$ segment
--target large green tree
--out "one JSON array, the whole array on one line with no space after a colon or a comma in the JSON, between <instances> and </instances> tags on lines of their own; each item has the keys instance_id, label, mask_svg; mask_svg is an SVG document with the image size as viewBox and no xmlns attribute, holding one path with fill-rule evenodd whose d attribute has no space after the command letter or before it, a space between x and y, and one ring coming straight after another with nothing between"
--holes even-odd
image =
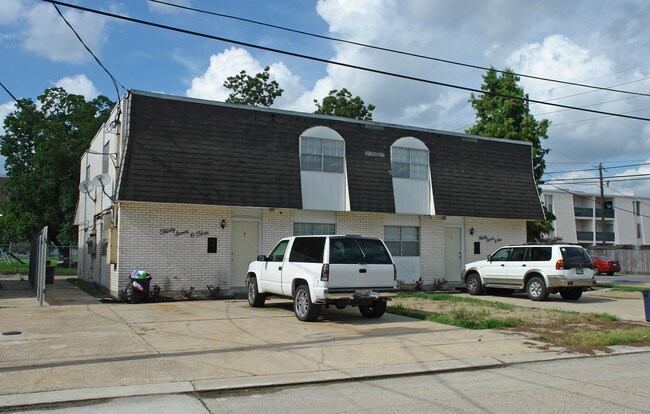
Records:
<instances>
[{"instance_id":1,"label":"large green tree","mask_svg":"<svg viewBox=\"0 0 650 414\"><path fill-rule=\"evenodd\" d=\"M548 149L543 148L542 141L548 137L547 132L550 122L545 119L539 121L530 113L526 96L523 88L518 85L520 78L509 69L499 73L492 67L483 77L481 88L485 93L477 97L473 93L469 101L476 112L476 123L465 131L469 134L522 141L527 141L532 143L534 177L538 188L541 183L545 167L544 156L548 153ZM553 230L552 222L554 218L553 214L544 209L546 221L527 222L528 241L538 241Z\"/></svg>"},{"instance_id":2,"label":"large green tree","mask_svg":"<svg viewBox=\"0 0 650 414\"><path fill-rule=\"evenodd\" d=\"M338 90L331 90L327 97L323 98L322 103L317 100L314 100L317 110L313 113L325 115L329 115L362 120L372 120L372 116L375 106L371 104L365 105L365 102L358 96L353 97L350 91L345 88Z\"/></svg>"},{"instance_id":3,"label":"large green tree","mask_svg":"<svg viewBox=\"0 0 650 414\"><path fill-rule=\"evenodd\" d=\"M269 107L274 103L275 99L281 96L284 91L280 87L277 81L269 81L270 77L270 67L266 66L263 71L253 76L248 75L246 71L242 70L238 75L229 77L224 81L224 86L232 91L226 101L228 103L242 104L256 106Z\"/></svg>"},{"instance_id":4,"label":"large green tree","mask_svg":"<svg viewBox=\"0 0 650 414\"><path fill-rule=\"evenodd\" d=\"M4 123L5 135L0 136L0 153L7 158L5 165L8 181L4 188L7 198L3 206L3 215L0 221L0 235L2 242L13 241L29 241L43 226L48 226L48 236L51 241L58 244L76 243L76 232L73 223L77 200L81 157L96 133L108 117L114 104L104 95L87 102L83 96L67 93L63 88L50 88L37 98L37 103L30 99L19 99L15 110L6 117Z\"/></svg>"}]
</instances>

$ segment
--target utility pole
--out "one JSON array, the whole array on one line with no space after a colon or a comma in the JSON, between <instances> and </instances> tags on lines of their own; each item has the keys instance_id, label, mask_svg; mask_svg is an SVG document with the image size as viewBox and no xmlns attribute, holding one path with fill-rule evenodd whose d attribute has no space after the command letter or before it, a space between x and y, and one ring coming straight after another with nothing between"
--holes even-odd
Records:
<instances>
[{"instance_id":1,"label":"utility pole","mask_svg":"<svg viewBox=\"0 0 650 414\"><path fill-rule=\"evenodd\" d=\"M602 244L604 247L606 244L606 237L605 214L605 206L604 195L603 176L603 172L602 161L599 165L599 171L600 193L601 215Z\"/></svg>"}]
</instances>

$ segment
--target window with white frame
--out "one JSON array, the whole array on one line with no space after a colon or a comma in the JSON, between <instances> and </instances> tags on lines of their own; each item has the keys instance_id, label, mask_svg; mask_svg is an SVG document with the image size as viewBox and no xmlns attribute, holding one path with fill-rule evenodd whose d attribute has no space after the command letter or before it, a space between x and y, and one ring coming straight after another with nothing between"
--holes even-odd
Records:
<instances>
[{"instance_id":1,"label":"window with white frame","mask_svg":"<svg viewBox=\"0 0 650 414\"><path fill-rule=\"evenodd\" d=\"M637 235L637 239L642 239L642 227L640 223L637 223L636 225Z\"/></svg>"},{"instance_id":2,"label":"window with white frame","mask_svg":"<svg viewBox=\"0 0 650 414\"><path fill-rule=\"evenodd\" d=\"M331 235L336 234L336 225L328 223L303 223L296 222L294 225L293 236L318 235Z\"/></svg>"},{"instance_id":3,"label":"window with white frame","mask_svg":"<svg viewBox=\"0 0 650 414\"><path fill-rule=\"evenodd\" d=\"M345 145L344 141L306 136L301 136L301 170L306 171L313 171L337 173L343 173L343 169L345 156Z\"/></svg>"},{"instance_id":4,"label":"window with white frame","mask_svg":"<svg viewBox=\"0 0 650 414\"><path fill-rule=\"evenodd\" d=\"M641 205L640 201L635 201L634 204L634 211L636 216L640 216L641 214Z\"/></svg>"},{"instance_id":5,"label":"window with white frame","mask_svg":"<svg viewBox=\"0 0 650 414\"><path fill-rule=\"evenodd\" d=\"M103 147L102 162L102 173L104 174L108 173L109 164L109 160L110 154L109 156L110 146L110 142L106 142Z\"/></svg>"},{"instance_id":6,"label":"window with white frame","mask_svg":"<svg viewBox=\"0 0 650 414\"><path fill-rule=\"evenodd\" d=\"M392 150L391 158L392 162L392 176L395 178L403 178L417 180L428 180L429 155L427 150L409 148L394 146Z\"/></svg>"},{"instance_id":7,"label":"window with white frame","mask_svg":"<svg viewBox=\"0 0 650 414\"><path fill-rule=\"evenodd\" d=\"M547 211L551 212L552 213L554 212L553 199L553 195L545 195L544 198L544 203Z\"/></svg>"},{"instance_id":8,"label":"window with white frame","mask_svg":"<svg viewBox=\"0 0 650 414\"><path fill-rule=\"evenodd\" d=\"M411 226L384 226L384 239L389 250L393 256L420 256L420 236L419 227Z\"/></svg>"}]
</instances>

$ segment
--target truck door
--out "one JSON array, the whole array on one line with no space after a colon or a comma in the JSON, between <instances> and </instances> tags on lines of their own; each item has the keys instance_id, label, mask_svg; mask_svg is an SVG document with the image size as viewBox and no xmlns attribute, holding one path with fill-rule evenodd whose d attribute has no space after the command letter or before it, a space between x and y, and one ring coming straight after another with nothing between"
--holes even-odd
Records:
<instances>
[{"instance_id":1,"label":"truck door","mask_svg":"<svg viewBox=\"0 0 650 414\"><path fill-rule=\"evenodd\" d=\"M279 242L269 255L267 260L264 264L263 270L263 274L258 282L260 284L260 288L265 292L280 294L282 293L281 287L282 273L285 255L288 246L289 240L284 240Z\"/></svg>"}]
</instances>

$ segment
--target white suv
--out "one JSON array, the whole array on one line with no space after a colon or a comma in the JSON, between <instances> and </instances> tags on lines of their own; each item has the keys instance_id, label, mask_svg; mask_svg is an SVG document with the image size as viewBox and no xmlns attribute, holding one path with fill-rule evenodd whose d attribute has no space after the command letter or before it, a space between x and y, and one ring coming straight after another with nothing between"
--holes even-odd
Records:
<instances>
[{"instance_id":1,"label":"white suv","mask_svg":"<svg viewBox=\"0 0 650 414\"><path fill-rule=\"evenodd\" d=\"M530 300L541 301L546 299L550 293L560 293L564 300L576 300L580 298L584 288L594 286L595 282L592 262L589 255L585 249L577 245L553 244L539 245L526 245L506 246L499 249L484 260L465 264L462 280L466 285L468 293L475 295L483 294L487 288L494 288L512 290L525 290Z\"/></svg>"}]
</instances>

